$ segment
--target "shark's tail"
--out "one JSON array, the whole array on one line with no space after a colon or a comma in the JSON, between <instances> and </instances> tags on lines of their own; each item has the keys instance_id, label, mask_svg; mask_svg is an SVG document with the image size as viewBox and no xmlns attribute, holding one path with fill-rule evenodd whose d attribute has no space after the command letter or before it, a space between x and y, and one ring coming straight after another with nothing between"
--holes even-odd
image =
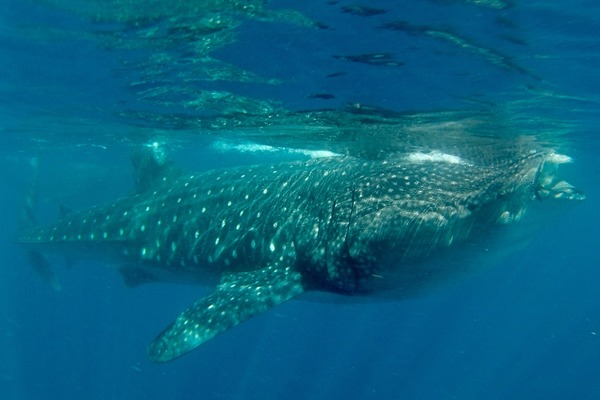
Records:
<instances>
[{"instance_id":1,"label":"shark's tail","mask_svg":"<svg viewBox=\"0 0 600 400\"><path fill-rule=\"evenodd\" d=\"M38 158L34 157L30 162L32 169L32 178L30 187L25 200L21 215L21 230L32 229L36 224L36 220L35 216L38 196L39 164ZM39 276L53 288L58 291L62 288L59 280L50 265L42 253L34 250L27 250L30 263Z\"/></svg>"}]
</instances>

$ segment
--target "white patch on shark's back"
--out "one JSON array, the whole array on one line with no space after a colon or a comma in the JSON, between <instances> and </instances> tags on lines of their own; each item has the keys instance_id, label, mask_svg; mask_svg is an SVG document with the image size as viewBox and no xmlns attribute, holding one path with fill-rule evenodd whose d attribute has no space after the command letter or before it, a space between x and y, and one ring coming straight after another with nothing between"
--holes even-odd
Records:
<instances>
[{"instance_id":1,"label":"white patch on shark's back","mask_svg":"<svg viewBox=\"0 0 600 400\"><path fill-rule=\"evenodd\" d=\"M449 154L436 151L426 153L420 152L416 152L410 153L407 157L407 161L414 163L424 163L431 162L440 163L457 164L468 165L470 164L462 159L463 158Z\"/></svg>"},{"instance_id":2,"label":"white patch on shark's back","mask_svg":"<svg viewBox=\"0 0 600 400\"><path fill-rule=\"evenodd\" d=\"M223 141L218 141L213 143L213 148L222 152L229 151L236 151L244 153L272 153L293 154L297 154L314 158L339 157L339 154L326 150L317 150L282 147L277 147L249 142L245 143L231 143Z\"/></svg>"},{"instance_id":3,"label":"white patch on shark's back","mask_svg":"<svg viewBox=\"0 0 600 400\"><path fill-rule=\"evenodd\" d=\"M570 157L566 155L561 154L552 152L553 153L550 153L547 159L547 161L557 164L561 164L572 163L573 159Z\"/></svg>"}]
</instances>

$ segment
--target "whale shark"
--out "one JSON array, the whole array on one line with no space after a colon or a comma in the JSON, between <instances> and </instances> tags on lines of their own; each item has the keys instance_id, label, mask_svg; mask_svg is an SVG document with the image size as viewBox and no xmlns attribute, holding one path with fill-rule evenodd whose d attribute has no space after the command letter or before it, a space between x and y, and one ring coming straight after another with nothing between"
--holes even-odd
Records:
<instances>
[{"instance_id":1,"label":"whale shark","mask_svg":"<svg viewBox=\"0 0 600 400\"><path fill-rule=\"evenodd\" d=\"M401 298L415 288L452 275L457 266L450 258L484 236L493 239L495 230L520 220L533 202L549 199L581 200L585 197L578 189L556 176L557 166L570 161L568 157L549 150L530 150L491 162L474 162L436 151L418 151L372 160L342 156L217 170L194 174L178 168L156 143L140 148L133 156L135 187L133 193L109 204L75 212L65 212L56 223L28 228L18 239L48 278L48 266L44 253L60 253L71 259L98 259L115 266L129 286L161 281L194 283L216 287L212 293L194 303L165 328L147 348L147 357L153 362L165 362L183 355L219 334L304 292L315 291L333 292L344 296Z\"/></svg>"}]
</instances>

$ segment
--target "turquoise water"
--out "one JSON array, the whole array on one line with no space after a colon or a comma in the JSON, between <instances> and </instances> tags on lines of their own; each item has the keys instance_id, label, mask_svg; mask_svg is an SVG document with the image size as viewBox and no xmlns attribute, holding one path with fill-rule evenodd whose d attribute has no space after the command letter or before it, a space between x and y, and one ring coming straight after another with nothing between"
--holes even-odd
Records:
<instances>
[{"instance_id":1,"label":"turquoise water","mask_svg":"<svg viewBox=\"0 0 600 400\"><path fill-rule=\"evenodd\" d=\"M253 399L258 398L327 399L597 399L600 395L600 330L598 257L598 136L600 7L591 1L522 2L517 0L376 2L208 1L133 1L7 0L0 5L0 199L3 215L0 233L0 397L4 399L77 398ZM14 240L19 230L20 213L32 181L31 159L39 159L37 221L55 221L61 204L79 210L129 194L133 182L129 158L132 147L159 141L178 164L193 171L307 158L317 150L374 159L405 151L438 149L468 159L488 159L479 144L488 137L543 143L571 156L575 162L561 167L561 176L586 191L585 202L555 206L544 203L543 229L508 255L489 254L486 270L416 299L378 303L291 301L224 334L171 364L157 365L145 360L145 346L184 308L209 291L205 288L160 283L128 289L114 269L95 262L68 263L57 257L51 259L64 288L56 293L37 277Z\"/></svg>"}]
</instances>

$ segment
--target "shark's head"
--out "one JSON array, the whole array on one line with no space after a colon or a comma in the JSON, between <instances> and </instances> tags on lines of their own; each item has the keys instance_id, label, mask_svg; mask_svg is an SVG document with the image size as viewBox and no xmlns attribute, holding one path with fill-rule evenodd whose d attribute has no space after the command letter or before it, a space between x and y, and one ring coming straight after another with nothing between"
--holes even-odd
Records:
<instances>
[{"instance_id":1,"label":"shark's head","mask_svg":"<svg viewBox=\"0 0 600 400\"><path fill-rule=\"evenodd\" d=\"M505 224L520 220L528 209L531 201L536 200L542 201L550 199L577 200L583 200L586 196L578 189L558 176L558 165L570 163L573 161L570 157L551 150L544 151L532 151L515 161L512 165L503 167L507 172L507 177L499 193L503 196L502 207L496 222Z\"/></svg>"},{"instance_id":2,"label":"shark's head","mask_svg":"<svg viewBox=\"0 0 600 400\"><path fill-rule=\"evenodd\" d=\"M398 264L411 265L413 261L427 259L444 249L465 243L470 243L482 233L488 234L490 226L506 224L520 220L530 204L535 200L554 199L582 200L585 196L573 186L557 177L557 165L572 161L567 157L551 151L539 152L529 152L522 156L494 164L481 166L451 155L440 153L414 153L397 162L390 162L376 177L370 176L358 184L354 214L346 241L349 259L358 266L366 279L385 274L386 268L398 270Z\"/></svg>"},{"instance_id":3,"label":"shark's head","mask_svg":"<svg viewBox=\"0 0 600 400\"><path fill-rule=\"evenodd\" d=\"M557 169L560 164L571 163L572 159L568 156L553 152L549 152L542 159L536 171L534 182L534 188L536 197L541 200L551 198L573 200L581 200L585 199L585 195L579 190L569 183L561 179L557 175Z\"/></svg>"}]
</instances>

